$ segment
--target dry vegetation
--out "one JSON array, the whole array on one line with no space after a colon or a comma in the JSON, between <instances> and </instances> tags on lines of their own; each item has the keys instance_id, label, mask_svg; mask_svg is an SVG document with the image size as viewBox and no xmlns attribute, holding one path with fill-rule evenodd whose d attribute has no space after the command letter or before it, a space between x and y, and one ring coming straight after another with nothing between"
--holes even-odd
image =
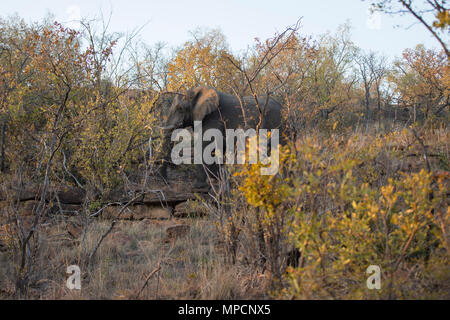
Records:
<instances>
[{"instance_id":1,"label":"dry vegetation","mask_svg":"<svg viewBox=\"0 0 450 320\"><path fill-rule=\"evenodd\" d=\"M192 39L168 55L160 44L150 48L137 40L135 33L122 37L85 20L79 32L48 21L29 25L18 18L0 19L0 299L257 299L413 299L450 299L450 271L449 142L449 71L447 54L420 46L407 50L391 64L377 53L365 53L351 42L348 25L316 39L301 35L299 24L265 41L257 40L255 46L243 55L232 55L222 34L218 30L196 31ZM274 176L259 175L261 164L224 167L208 198L195 201L191 211L207 211L206 217L126 220L125 210L147 191L156 192L149 177L157 175L163 145L158 126L172 100L171 92L206 85L238 95L270 94L284 104L284 138L287 142L280 152L280 171ZM380 265L382 272L382 290L367 290L367 266ZM62 204L58 187L79 189L83 200L74 207ZM82 290L68 290L66 268L71 265L81 266ZM186 234L170 237L166 228L177 224L190 225ZM99 213L114 204L117 216L106 220ZM120 189L123 200L110 199ZM35 193L24 202L31 185Z\"/></svg>"},{"instance_id":2,"label":"dry vegetation","mask_svg":"<svg viewBox=\"0 0 450 320\"><path fill-rule=\"evenodd\" d=\"M82 249L79 238L75 238L68 233L66 224L72 219L58 219L62 221L52 221L41 227L39 244L40 258L35 260L35 272L30 280L28 298L39 299L214 299L231 299L264 298L264 277L252 274L242 266L229 266L223 263L220 243L213 223L208 220L183 220L191 226L189 235L180 240L172 241L167 239L165 228L175 221L151 221L147 219L139 221L121 221L99 249L98 256L87 271L83 269L82 290L70 290L64 285L68 277L65 271L67 266L73 264L81 264L80 258L84 249L91 250L95 245L99 234L103 233L109 226L109 221L96 221L89 229ZM11 255L1 254L2 299L14 293L14 284L8 276L14 266L10 263ZM158 265L162 268L143 289L146 278Z\"/></svg>"}]
</instances>

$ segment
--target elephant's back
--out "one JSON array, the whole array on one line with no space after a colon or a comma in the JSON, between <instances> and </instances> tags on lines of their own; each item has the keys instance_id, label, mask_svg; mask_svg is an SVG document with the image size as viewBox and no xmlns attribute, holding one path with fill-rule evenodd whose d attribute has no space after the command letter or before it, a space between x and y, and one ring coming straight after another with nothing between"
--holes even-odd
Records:
<instances>
[{"instance_id":1,"label":"elephant's back","mask_svg":"<svg viewBox=\"0 0 450 320\"><path fill-rule=\"evenodd\" d=\"M258 102L259 106L262 110L263 114L263 120L260 128L271 129L280 128L281 122L281 117L282 105L278 101L271 97L263 96L258 96ZM253 117L256 117L258 123L260 117L260 113L255 101L254 97L248 95L245 99L248 113Z\"/></svg>"},{"instance_id":2,"label":"elephant's back","mask_svg":"<svg viewBox=\"0 0 450 320\"><path fill-rule=\"evenodd\" d=\"M254 97L250 96L246 96L240 99L235 96L225 94L220 97L221 112L223 117L225 120L227 128L231 129L244 128L256 128L259 122L260 117L260 113L256 103ZM264 113L263 120L261 124L261 128L270 129L279 128L281 123L281 111L282 107L280 103L271 97L267 98L267 96L258 96L258 103L260 108L264 109Z\"/></svg>"}]
</instances>

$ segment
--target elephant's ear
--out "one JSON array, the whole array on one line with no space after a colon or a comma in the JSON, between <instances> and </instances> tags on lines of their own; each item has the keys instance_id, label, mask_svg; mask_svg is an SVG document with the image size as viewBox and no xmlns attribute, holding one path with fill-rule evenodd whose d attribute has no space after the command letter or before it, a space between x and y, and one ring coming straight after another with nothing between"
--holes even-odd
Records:
<instances>
[{"instance_id":1,"label":"elephant's ear","mask_svg":"<svg viewBox=\"0 0 450 320\"><path fill-rule=\"evenodd\" d=\"M202 121L205 116L213 112L218 109L219 103L219 97L216 90L212 88L204 87L199 87L195 89L191 93L193 97L192 103L193 109L192 108L193 121Z\"/></svg>"}]
</instances>

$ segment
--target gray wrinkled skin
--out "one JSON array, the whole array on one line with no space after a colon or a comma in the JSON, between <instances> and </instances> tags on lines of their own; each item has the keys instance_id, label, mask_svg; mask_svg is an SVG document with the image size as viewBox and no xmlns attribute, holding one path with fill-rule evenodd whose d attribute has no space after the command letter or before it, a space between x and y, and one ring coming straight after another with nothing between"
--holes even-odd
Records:
<instances>
[{"instance_id":1,"label":"gray wrinkled skin","mask_svg":"<svg viewBox=\"0 0 450 320\"><path fill-rule=\"evenodd\" d=\"M176 96L169 110L167 119L163 125L165 136L165 140L164 149L166 153L164 163L161 169L161 175L166 176L167 161L170 159L170 138L172 130L180 128L186 128L192 126L194 121L202 121L203 132L211 128L219 129L225 137L225 129L236 129L241 128L245 130L250 128L259 129L280 129L280 136L282 135L281 128L281 112L282 108L281 104L271 97L263 96L258 97L259 109L256 103L254 97L247 96L240 99L234 95L226 94L209 87L199 87L189 91L185 94L181 94ZM205 171L202 165L196 165L196 173L197 181L195 185L197 187L205 186L207 178ZM217 172L217 167L213 165L207 168L213 172ZM203 147L208 143L207 141Z\"/></svg>"}]
</instances>

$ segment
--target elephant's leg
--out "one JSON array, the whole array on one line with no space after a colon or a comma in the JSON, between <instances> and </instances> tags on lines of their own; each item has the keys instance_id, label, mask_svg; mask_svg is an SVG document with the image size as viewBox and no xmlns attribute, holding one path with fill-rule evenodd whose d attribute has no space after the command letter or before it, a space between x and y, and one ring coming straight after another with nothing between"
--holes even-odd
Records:
<instances>
[{"instance_id":1,"label":"elephant's leg","mask_svg":"<svg viewBox=\"0 0 450 320\"><path fill-rule=\"evenodd\" d=\"M204 164L197 164L195 169L196 181L194 184L194 187L200 187L207 186L210 179L215 179L219 178L219 164L215 163L211 164ZM222 121L215 119L208 119L203 126L203 134L209 129L217 129L220 131L221 135L222 146L223 150L219 151L224 155L225 141L224 133ZM202 141L202 160L203 158L203 152L207 146L215 142L209 141ZM217 152L217 150L214 151Z\"/></svg>"},{"instance_id":2,"label":"elephant's leg","mask_svg":"<svg viewBox=\"0 0 450 320\"><path fill-rule=\"evenodd\" d=\"M197 181L195 185L196 187L199 186L207 185L209 181L209 179L218 179L219 177L219 165L217 164L205 165L207 164L204 164L200 165L196 165L196 171Z\"/></svg>"},{"instance_id":3,"label":"elephant's leg","mask_svg":"<svg viewBox=\"0 0 450 320\"><path fill-rule=\"evenodd\" d=\"M168 132L164 134L163 139L162 152L163 150L162 164L159 170L159 172L164 179L167 179L167 168L170 161L171 150L173 146L173 145L170 138L171 136L171 132Z\"/></svg>"},{"instance_id":4,"label":"elephant's leg","mask_svg":"<svg viewBox=\"0 0 450 320\"><path fill-rule=\"evenodd\" d=\"M194 187L198 188L203 187L205 187L209 185L209 180L211 179L215 179L219 178L219 165L215 163L211 164L207 164L203 163L204 164L196 164L195 167L195 174L196 180L194 184ZM208 144L212 143L210 142L203 142L202 147L202 152Z\"/></svg>"},{"instance_id":5,"label":"elephant's leg","mask_svg":"<svg viewBox=\"0 0 450 320\"><path fill-rule=\"evenodd\" d=\"M195 166L195 175L196 179L194 183L194 187L198 188L207 186L210 184L208 184L210 179L217 179L219 176L219 166L216 164L198 164L196 165Z\"/></svg>"},{"instance_id":6,"label":"elephant's leg","mask_svg":"<svg viewBox=\"0 0 450 320\"><path fill-rule=\"evenodd\" d=\"M196 179L194 182L194 188L202 188L208 186L208 177L206 173L205 169L202 164L199 164L195 165L195 175Z\"/></svg>"}]
</instances>

